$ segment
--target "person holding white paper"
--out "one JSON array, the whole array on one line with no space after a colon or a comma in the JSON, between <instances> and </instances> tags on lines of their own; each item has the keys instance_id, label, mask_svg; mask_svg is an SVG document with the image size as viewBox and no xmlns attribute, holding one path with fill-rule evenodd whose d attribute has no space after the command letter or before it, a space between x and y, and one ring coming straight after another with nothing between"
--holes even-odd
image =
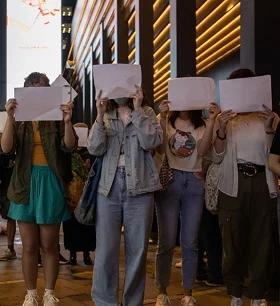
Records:
<instances>
[{"instance_id":1,"label":"person holding white paper","mask_svg":"<svg viewBox=\"0 0 280 306\"><path fill-rule=\"evenodd\" d=\"M122 306L138 306L143 305L146 269L146 258L154 208L154 196L153 192L161 188L159 177L152 155L152 150L162 143L162 129L158 123L153 109L145 105L142 89L137 86L136 93L130 98L125 97L111 100L102 97L101 92L97 101L97 118L90 132L88 140L88 150L92 155L103 156L103 162L97 197L96 220L96 247L92 296L96 306L113 306L118 305L119 252L120 246L122 224L124 228L126 265L124 290L122 300Z\"/></svg>"},{"instance_id":2,"label":"person holding white paper","mask_svg":"<svg viewBox=\"0 0 280 306\"><path fill-rule=\"evenodd\" d=\"M65 157L75 148L77 141L71 122L72 114L72 102L61 106L64 122L15 122L14 116L17 105L16 100L12 99L6 103L6 109L8 116L1 140L1 148L4 153L9 153L15 150L16 154L15 164L8 191L8 197L11 202L8 216L18 222L23 246L22 267L27 292L23 306L38 306L37 285L38 261L38 253L41 246L43 254L45 279L45 291L43 299L44 306L53 306L58 304L58 300L53 293L58 274L59 244L59 230L61 221L70 217L64 201L64 182L71 180L64 165ZM25 79L24 86L29 87L49 86L49 80L46 75L36 72L31 74Z\"/></svg>"},{"instance_id":3,"label":"person holding white paper","mask_svg":"<svg viewBox=\"0 0 280 306\"><path fill-rule=\"evenodd\" d=\"M196 302L192 294L193 283L196 277L198 254L198 232L203 209L204 197L204 183L202 171L202 159L210 149L212 142L212 137L215 120L219 112L218 106L214 103L209 104L209 119L205 121L202 117L202 110L180 111L174 111L170 112L169 106L173 101L165 101L160 104L160 121L164 134L164 144L157 149L161 154L165 154L165 159L172 172L173 179L167 185L165 189L157 193L156 206L159 233L158 246L156 257L156 282L159 292L157 297L156 306L170 306L170 301L167 294L167 290L170 280L171 269L173 253L176 243L177 229L179 218L181 215L181 228L182 268L183 285L185 296L180 303L185 306L195 306ZM163 164L162 168L167 166Z\"/></svg>"},{"instance_id":4,"label":"person holding white paper","mask_svg":"<svg viewBox=\"0 0 280 306\"><path fill-rule=\"evenodd\" d=\"M248 271L250 280L248 288L248 294L251 299L251 306L268 306L264 298L269 282L269 268L272 249L273 220L276 216L277 180L268 167L268 156L274 133L279 120L278 116L269 109L265 107L263 112L256 112L236 114L229 110L222 112L218 118L214 144L214 155L216 160L221 161L220 174L218 184L219 194L218 198L219 212L219 220L221 228L224 252L223 267L224 279L228 292L231 297L231 306L243 306L242 300L244 281ZM253 77L254 73L248 69L240 69L232 73L228 79Z\"/></svg>"}]
</instances>

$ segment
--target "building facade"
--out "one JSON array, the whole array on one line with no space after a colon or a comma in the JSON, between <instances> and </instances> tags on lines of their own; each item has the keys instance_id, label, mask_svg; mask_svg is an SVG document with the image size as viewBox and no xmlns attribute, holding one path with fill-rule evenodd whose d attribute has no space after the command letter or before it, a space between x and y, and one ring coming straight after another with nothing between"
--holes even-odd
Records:
<instances>
[{"instance_id":1,"label":"building facade","mask_svg":"<svg viewBox=\"0 0 280 306\"><path fill-rule=\"evenodd\" d=\"M143 86L147 96L151 103L158 102L167 97L167 83L170 78L192 75L210 76L217 80L227 77L231 71L240 67L248 67L254 69L257 74L272 74L274 100L275 106L280 97L279 90L276 85L279 79L276 69L279 65L279 61L272 50L273 44L279 52L280 40L273 35L276 25L280 26L280 16L274 8L279 7L279 3L273 0L265 4L260 0L124 0L78 0L72 23L72 44L67 58L75 63L75 72L73 78L73 82L79 91L79 101L76 106L75 119L91 124L95 117L95 101L94 82L92 74L92 65L108 63L134 63L141 64L143 72Z\"/></svg>"}]
</instances>

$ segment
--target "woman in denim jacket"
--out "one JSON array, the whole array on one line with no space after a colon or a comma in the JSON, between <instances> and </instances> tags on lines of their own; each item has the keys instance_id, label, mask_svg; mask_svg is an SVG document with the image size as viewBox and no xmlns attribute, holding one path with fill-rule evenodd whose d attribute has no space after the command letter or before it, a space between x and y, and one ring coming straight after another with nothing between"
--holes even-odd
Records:
<instances>
[{"instance_id":1,"label":"woman in denim jacket","mask_svg":"<svg viewBox=\"0 0 280 306\"><path fill-rule=\"evenodd\" d=\"M163 137L162 129L158 123L154 111L149 107L143 105L143 94L142 89L137 87L137 91L134 97L111 100L101 99L101 92L97 101L97 118L91 130L88 141L88 149L91 154L98 156L103 156L103 166L98 191L96 219L96 248L93 289L92 295L96 306L116 306L118 302L119 252L121 236L121 227L124 226L124 233L126 264L124 293L122 299L122 306L139 306L143 305L145 282L145 269L149 235L153 213L154 196L153 192L161 188L157 170L152 157L152 150L162 143Z\"/></svg>"}]
</instances>

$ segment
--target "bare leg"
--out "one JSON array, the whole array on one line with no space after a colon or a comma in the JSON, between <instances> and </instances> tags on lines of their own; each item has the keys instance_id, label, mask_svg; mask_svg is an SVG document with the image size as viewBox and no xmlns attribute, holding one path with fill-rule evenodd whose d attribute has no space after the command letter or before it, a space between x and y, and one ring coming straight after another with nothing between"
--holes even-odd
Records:
<instances>
[{"instance_id":1,"label":"bare leg","mask_svg":"<svg viewBox=\"0 0 280 306\"><path fill-rule=\"evenodd\" d=\"M25 282L26 286L28 290L32 290L36 289L37 285L38 263L39 236L39 230L38 225L34 224L35 223L18 222L21 237L23 246L22 265L22 269Z\"/></svg>"},{"instance_id":2,"label":"bare leg","mask_svg":"<svg viewBox=\"0 0 280 306\"><path fill-rule=\"evenodd\" d=\"M45 281L45 288L48 289L54 290L58 274L59 268L59 247L58 249L59 241L59 233L60 225L40 225L40 239L41 247L43 255L43 261Z\"/></svg>"},{"instance_id":3,"label":"bare leg","mask_svg":"<svg viewBox=\"0 0 280 306\"><path fill-rule=\"evenodd\" d=\"M16 221L9 219L7 221L7 235L8 247L12 252L16 251L14 249L14 244L16 229Z\"/></svg>"}]
</instances>

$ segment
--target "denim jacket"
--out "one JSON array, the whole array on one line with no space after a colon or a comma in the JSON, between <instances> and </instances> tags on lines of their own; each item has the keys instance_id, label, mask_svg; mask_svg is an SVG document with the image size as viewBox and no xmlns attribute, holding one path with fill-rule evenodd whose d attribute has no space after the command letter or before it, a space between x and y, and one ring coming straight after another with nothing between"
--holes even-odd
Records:
<instances>
[{"instance_id":1,"label":"denim jacket","mask_svg":"<svg viewBox=\"0 0 280 306\"><path fill-rule=\"evenodd\" d=\"M122 121L118 119L116 110L106 113L104 117L104 124L100 123L96 121L91 129L88 140L88 151L95 156L99 156L104 155L103 159L102 170L98 191L105 196L108 196L112 186L117 168L122 145L125 157L126 181L128 194L131 196L155 191L161 189L158 172L152 156L152 150L161 144L163 140L163 133L152 108L148 107L144 107L139 110L132 111L131 120L125 127Z\"/></svg>"}]
</instances>

